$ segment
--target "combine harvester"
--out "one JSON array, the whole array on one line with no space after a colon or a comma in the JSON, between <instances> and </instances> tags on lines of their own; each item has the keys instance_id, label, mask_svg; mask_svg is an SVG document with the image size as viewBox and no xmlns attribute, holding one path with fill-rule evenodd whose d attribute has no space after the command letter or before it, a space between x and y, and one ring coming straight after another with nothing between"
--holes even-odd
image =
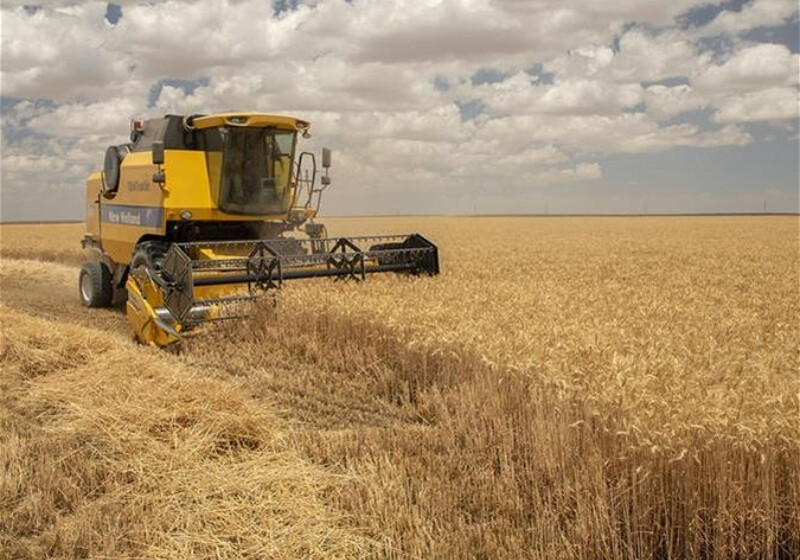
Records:
<instances>
[{"instance_id":1,"label":"combine harvester","mask_svg":"<svg viewBox=\"0 0 800 560\"><path fill-rule=\"evenodd\" d=\"M320 177L314 153L303 152L296 156L298 134L307 139L310 123L292 117L253 113L231 113L212 115L175 116L131 124L131 143L107 148L103 171L92 173L87 182L87 233L82 244L93 256L80 270L79 289L82 302L88 307L110 307L116 289L127 289L126 313L140 342L163 347L179 341L188 330L204 322L229 319L231 304L256 298L259 292L279 289L285 280L321 277L365 279L368 274L389 272L436 275L439 271L437 247L418 233L409 235L327 238L324 225L315 222L322 193L328 186L331 151L323 148ZM286 232L303 232L307 238L285 237Z\"/></svg>"}]
</instances>

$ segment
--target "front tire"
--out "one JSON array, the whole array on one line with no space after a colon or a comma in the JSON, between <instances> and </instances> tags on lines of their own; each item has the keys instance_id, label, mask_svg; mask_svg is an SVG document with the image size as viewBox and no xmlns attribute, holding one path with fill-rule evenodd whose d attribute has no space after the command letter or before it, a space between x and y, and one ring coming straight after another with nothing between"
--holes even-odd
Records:
<instances>
[{"instance_id":1,"label":"front tire","mask_svg":"<svg viewBox=\"0 0 800 560\"><path fill-rule=\"evenodd\" d=\"M113 290L111 273L107 267L103 264L98 262L90 262L83 265L79 275L79 295L84 306L91 308L97 308L110 307L113 299Z\"/></svg>"},{"instance_id":2,"label":"front tire","mask_svg":"<svg viewBox=\"0 0 800 560\"><path fill-rule=\"evenodd\" d=\"M144 267L152 272L156 273L160 271L168 249L168 245L158 242L143 242L137 246L132 257L130 265L130 270L134 270L140 267Z\"/></svg>"}]
</instances>

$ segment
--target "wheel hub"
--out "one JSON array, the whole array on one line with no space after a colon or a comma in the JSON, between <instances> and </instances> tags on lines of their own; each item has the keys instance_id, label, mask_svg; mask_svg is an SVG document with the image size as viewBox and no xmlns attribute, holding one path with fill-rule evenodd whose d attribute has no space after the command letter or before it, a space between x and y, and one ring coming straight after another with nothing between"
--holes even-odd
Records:
<instances>
[{"instance_id":1,"label":"wheel hub","mask_svg":"<svg viewBox=\"0 0 800 560\"><path fill-rule=\"evenodd\" d=\"M85 302L89 302L92 297L92 290L93 286L92 283L92 279L89 274L83 274L81 280L80 288L81 290L81 294Z\"/></svg>"}]
</instances>

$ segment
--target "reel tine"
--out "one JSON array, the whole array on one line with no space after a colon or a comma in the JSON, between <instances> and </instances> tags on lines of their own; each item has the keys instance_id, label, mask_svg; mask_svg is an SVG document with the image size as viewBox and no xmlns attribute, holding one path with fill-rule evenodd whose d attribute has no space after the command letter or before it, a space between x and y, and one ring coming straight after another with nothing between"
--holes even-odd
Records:
<instances>
[{"instance_id":1,"label":"reel tine","mask_svg":"<svg viewBox=\"0 0 800 560\"><path fill-rule=\"evenodd\" d=\"M279 292L284 280L323 277L339 279L365 280L368 274L388 272L435 275L439 273L438 247L419 234L327 238L302 240L291 238L254 240L174 243L170 246L157 282L163 294L164 306L179 323L190 324L215 320L211 310L257 298L256 294L262 292ZM207 287L247 285L246 293L214 298L195 297Z\"/></svg>"}]
</instances>

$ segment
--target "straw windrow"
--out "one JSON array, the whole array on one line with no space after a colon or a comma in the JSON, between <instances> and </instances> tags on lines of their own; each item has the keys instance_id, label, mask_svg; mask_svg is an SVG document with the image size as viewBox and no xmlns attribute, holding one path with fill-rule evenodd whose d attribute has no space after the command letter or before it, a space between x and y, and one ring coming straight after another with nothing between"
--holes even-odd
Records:
<instances>
[{"instance_id":1,"label":"straw windrow","mask_svg":"<svg viewBox=\"0 0 800 560\"><path fill-rule=\"evenodd\" d=\"M255 405L243 389L187 369L167 355L103 336L101 331L31 318L15 312L3 311L2 456L0 498L0 549L7 558L39 558L111 557L120 558L322 558L359 556L360 539L340 527L342 519L319 501L330 482L328 476L281 447L282 425L268 409Z\"/></svg>"}]
</instances>

